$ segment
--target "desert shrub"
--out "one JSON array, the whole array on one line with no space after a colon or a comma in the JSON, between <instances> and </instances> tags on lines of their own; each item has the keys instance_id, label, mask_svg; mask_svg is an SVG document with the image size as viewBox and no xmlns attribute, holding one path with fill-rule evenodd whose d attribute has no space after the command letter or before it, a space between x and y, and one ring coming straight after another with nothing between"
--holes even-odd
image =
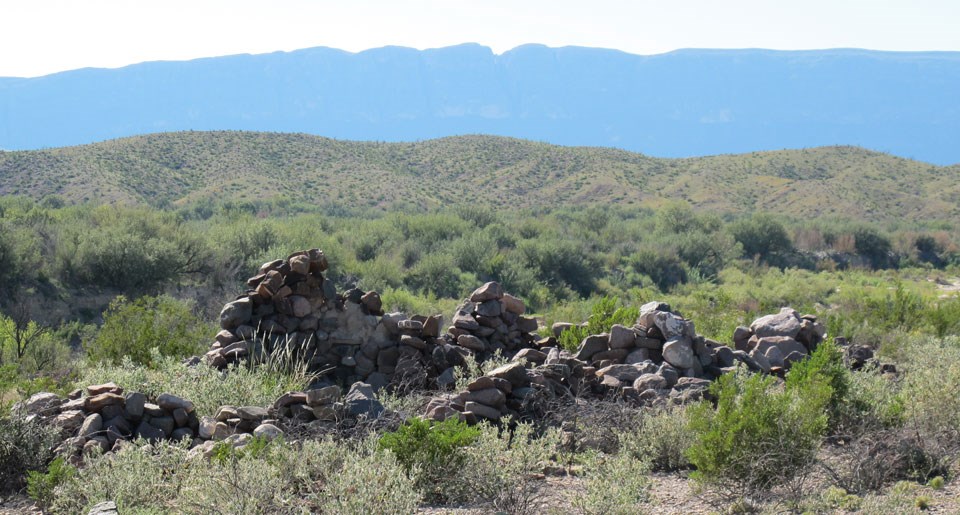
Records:
<instances>
[{"instance_id":1,"label":"desert shrub","mask_svg":"<svg viewBox=\"0 0 960 515\"><path fill-rule=\"evenodd\" d=\"M571 500L571 504L578 512L586 515L617 514L629 515L643 513L642 504L647 501L650 482L648 475L649 470L645 462L624 453L613 455L600 455L594 458L587 469L584 483L585 491L582 495L576 495Z\"/></svg>"},{"instance_id":2,"label":"desert shrub","mask_svg":"<svg viewBox=\"0 0 960 515\"><path fill-rule=\"evenodd\" d=\"M35 471L29 471L27 479L27 489L28 495L42 507L48 507L54 501L54 489L68 480L76 474L76 468L65 461L63 457L58 457L49 464L45 472Z\"/></svg>"},{"instance_id":3,"label":"desert shrub","mask_svg":"<svg viewBox=\"0 0 960 515\"><path fill-rule=\"evenodd\" d=\"M465 274L453 264L453 258L447 253L432 253L423 257L407 274L404 281L407 286L423 293L432 293L440 297L455 298L460 297L476 285L476 279L469 274Z\"/></svg>"},{"instance_id":4,"label":"desert shrub","mask_svg":"<svg viewBox=\"0 0 960 515\"><path fill-rule=\"evenodd\" d=\"M619 433L620 451L646 463L654 471L674 471L687 468L691 465L686 454L694 442L694 434L688 430L690 420L686 407L678 406L671 406L647 413L642 417L640 427L635 430Z\"/></svg>"},{"instance_id":5,"label":"desert shrub","mask_svg":"<svg viewBox=\"0 0 960 515\"><path fill-rule=\"evenodd\" d=\"M207 339L215 332L213 327L200 319L190 304L165 295L155 297L142 297L132 302L121 296L112 301L104 315L104 323L96 337L86 345L85 349L89 358L95 361L105 361L116 364L126 356L135 363L150 366L154 365L151 349L158 349L160 356L183 357L200 353Z\"/></svg>"},{"instance_id":6,"label":"desert shrub","mask_svg":"<svg viewBox=\"0 0 960 515\"><path fill-rule=\"evenodd\" d=\"M933 334L940 338L950 335L955 335L960 334L960 297L953 297L948 299L944 299L927 306L925 312L926 320Z\"/></svg>"},{"instance_id":7,"label":"desert shrub","mask_svg":"<svg viewBox=\"0 0 960 515\"><path fill-rule=\"evenodd\" d=\"M826 405L829 415L829 421L831 428L839 424L849 402L850 382L851 384L850 370L845 366L842 351L832 342L826 341L821 343L807 359L793 364L786 377L786 387L788 392L793 391L800 393L819 384L823 384L829 387L830 397Z\"/></svg>"},{"instance_id":8,"label":"desert shrub","mask_svg":"<svg viewBox=\"0 0 960 515\"><path fill-rule=\"evenodd\" d=\"M957 336L943 339L926 338L907 344L909 351L903 364L904 374L901 393L905 406L904 414L907 426L914 430L935 459L949 462L960 454L960 396L956 395L960 387L960 340Z\"/></svg>"},{"instance_id":9,"label":"desert shrub","mask_svg":"<svg viewBox=\"0 0 960 515\"><path fill-rule=\"evenodd\" d=\"M572 241L556 238L543 237L538 239L521 241L516 247L525 264L535 271L539 280L553 287L565 285L569 287L579 295L586 297L594 290L598 267L593 255Z\"/></svg>"},{"instance_id":10,"label":"desert shrub","mask_svg":"<svg viewBox=\"0 0 960 515\"><path fill-rule=\"evenodd\" d=\"M122 359L119 364L97 363L85 367L78 381L80 385L99 384L112 381L128 391L139 391L151 397L164 393L170 393L192 401L199 414L214 414L220 406L269 405L285 392L304 389L309 382L309 377L262 367L232 367L224 373L214 368L205 366L186 367L177 358L160 356L155 352L151 359L154 364L154 368L146 368L138 365L128 358Z\"/></svg>"},{"instance_id":11,"label":"desert shrub","mask_svg":"<svg viewBox=\"0 0 960 515\"><path fill-rule=\"evenodd\" d=\"M304 441L295 445L279 440L268 443L256 439L238 451L224 450L211 459L190 455L185 443L164 442L153 445L140 440L114 454L88 457L84 466L53 490L52 512L85 513L93 505L104 500L114 500L121 511L156 513L291 513L310 512L333 513L412 513L421 497L391 453L376 451L376 443L365 440L352 444L336 443L329 439Z\"/></svg>"},{"instance_id":12,"label":"desert shrub","mask_svg":"<svg viewBox=\"0 0 960 515\"><path fill-rule=\"evenodd\" d=\"M662 291L669 291L674 285L685 283L687 279L687 272L679 256L672 252L661 249L645 248L639 250L628 258L628 264L635 272L647 276Z\"/></svg>"},{"instance_id":13,"label":"desert shrub","mask_svg":"<svg viewBox=\"0 0 960 515\"><path fill-rule=\"evenodd\" d=\"M44 470L48 463L53 457L53 448L59 442L57 430L31 421L27 421L16 415L0 417L0 493L9 493L22 488L28 472Z\"/></svg>"},{"instance_id":14,"label":"desert shrub","mask_svg":"<svg viewBox=\"0 0 960 515\"><path fill-rule=\"evenodd\" d=\"M734 238L743 248L744 255L748 258L757 258L762 262L770 264L777 264L778 255L792 251L793 247L790 239L784 226L769 214L755 214L748 218L744 218L730 224L727 228Z\"/></svg>"},{"instance_id":15,"label":"desert shrub","mask_svg":"<svg viewBox=\"0 0 960 515\"><path fill-rule=\"evenodd\" d=\"M586 327L576 326L572 327L561 333L559 342L562 347L573 352L578 348L581 342L586 336L609 332L614 324L619 324L631 327L639 315L639 308L620 306L616 298L604 297L595 301L591 309L591 314L588 319Z\"/></svg>"},{"instance_id":16,"label":"desert shrub","mask_svg":"<svg viewBox=\"0 0 960 515\"><path fill-rule=\"evenodd\" d=\"M808 471L813 462L828 420L825 409L831 395L830 387L820 381L812 381L801 388L784 388L775 384L775 378L746 373L742 368L736 373L722 375L710 388L717 401L716 410L708 403L702 403L692 408L689 427L696 439L686 455L697 470L690 476L716 493L729 498L737 498L769 492L772 487L783 484Z\"/></svg>"},{"instance_id":17,"label":"desert shrub","mask_svg":"<svg viewBox=\"0 0 960 515\"><path fill-rule=\"evenodd\" d=\"M874 269L878 269L888 266L890 262L892 245L890 239L883 235L878 231L871 227L858 227L853 231L854 243L856 253L870 261L871 265Z\"/></svg>"},{"instance_id":18,"label":"desert shrub","mask_svg":"<svg viewBox=\"0 0 960 515\"><path fill-rule=\"evenodd\" d=\"M464 466L459 473L459 482L448 481L450 500L454 502L479 502L491 507L491 511L522 514L534 514L542 512L538 502L542 496L542 480L533 475L543 471L544 464L549 464L559 448L561 434L556 429L538 433L530 423L513 424L508 420L504 420L505 427L513 426L512 431L502 431L494 425L482 424L480 436L474 443L463 449L467 457Z\"/></svg>"},{"instance_id":19,"label":"desert shrub","mask_svg":"<svg viewBox=\"0 0 960 515\"><path fill-rule=\"evenodd\" d=\"M444 497L445 483L450 480L463 465L466 458L463 448L473 443L479 436L480 430L455 419L450 419L440 422L433 422L417 418L410 418L395 431L386 433L379 440L380 447L394 453L401 464L419 488L423 489L428 498L442 501Z\"/></svg>"},{"instance_id":20,"label":"desert shrub","mask_svg":"<svg viewBox=\"0 0 960 515\"><path fill-rule=\"evenodd\" d=\"M373 513L392 515L403 515L415 512L420 501L420 494L416 485L409 480L404 473L406 469L401 465L391 453L375 452L365 455L352 453L347 456L342 468L337 475L333 476L325 493L328 498L320 507L320 512L353 515L362 515Z\"/></svg>"}]
</instances>

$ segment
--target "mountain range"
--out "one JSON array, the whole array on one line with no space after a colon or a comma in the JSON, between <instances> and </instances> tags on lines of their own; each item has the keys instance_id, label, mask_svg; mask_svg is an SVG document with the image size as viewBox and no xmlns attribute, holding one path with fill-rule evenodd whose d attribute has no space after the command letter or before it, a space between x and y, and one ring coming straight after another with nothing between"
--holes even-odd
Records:
<instances>
[{"instance_id":1,"label":"mountain range","mask_svg":"<svg viewBox=\"0 0 960 515\"><path fill-rule=\"evenodd\" d=\"M228 131L202 132L198 131L144 135L73 147L0 153L0 195L22 195L40 199L55 195L67 201L162 206L208 205L213 202L295 201L333 212L427 209L464 203L492 208L542 210L557 206L613 205L656 208L670 202L687 201L699 210L732 215L761 211L798 218L830 217L891 223L914 222L956 222L960 217L960 165L942 167L854 147L829 147L680 159L657 158L604 147L566 147L496 136L462 136L408 143L358 142L328 139L311 135Z\"/></svg>"},{"instance_id":2,"label":"mountain range","mask_svg":"<svg viewBox=\"0 0 960 515\"><path fill-rule=\"evenodd\" d=\"M36 149L81 144L147 133L190 130L233 130L307 133L340 139L410 142L453 135L488 134L514 137L565 145L613 147L659 157L683 157L834 145L853 145L942 165L960 161L960 52L885 52L845 49L806 51L736 50L683 50L649 57L596 48L525 45L499 55L480 45L468 44L429 50L388 47L353 53L325 47L257 55L238 55L177 62L148 62L115 69L82 69L33 78L0 78L0 148L10 150Z\"/></svg>"}]
</instances>

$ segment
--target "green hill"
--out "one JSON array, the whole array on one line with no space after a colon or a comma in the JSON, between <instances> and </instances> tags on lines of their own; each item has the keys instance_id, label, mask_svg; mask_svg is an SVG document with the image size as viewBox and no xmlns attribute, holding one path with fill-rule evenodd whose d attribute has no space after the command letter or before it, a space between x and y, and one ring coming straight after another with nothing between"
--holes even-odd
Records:
<instances>
[{"instance_id":1,"label":"green hill","mask_svg":"<svg viewBox=\"0 0 960 515\"><path fill-rule=\"evenodd\" d=\"M854 147L829 147L683 159L661 159L609 148L565 147L509 138L485 136L452 137L413 143L388 143L341 141L301 134L237 132L182 132L145 135L74 147L0 153L0 194L16 194L39 198L57 194L69 201L162 205L180 205L213 200L268 200L280 198L329 206L388 209L399 205L429 207L468 201L501 208L565 205L602 205L613 204L656 207L670 200L685 200L703 209L724 213L738 213L760 210L800 217L838 216L877 221L956 220L960 215L960 166L942 167Z\"/></svg>"}]
</instances>

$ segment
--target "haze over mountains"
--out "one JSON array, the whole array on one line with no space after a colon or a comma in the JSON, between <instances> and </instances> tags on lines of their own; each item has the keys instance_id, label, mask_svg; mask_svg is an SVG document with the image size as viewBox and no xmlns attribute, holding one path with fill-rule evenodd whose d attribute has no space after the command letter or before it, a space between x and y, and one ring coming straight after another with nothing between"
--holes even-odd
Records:
<instances>
[{"instance_id":1,"label":"haze over mountains","mask_svg":"<svg viewBox=\"0 0 960 515\"><path fill-rule=\"evenodd\" d=\"M223 129L311 133L340 139L410 141L460 134L497 134L567 145L613 146L654 156L677 157L831 145L855 145L938 164L960 163L960 52L897 53L856 50L793 51L743 50L686 50L651 56L637 56L613 50L525 45L499 55L477 44L429 50L389 47L354 53L322 47L292 52L221 57L182 62L150 62L117 69L83 69L36 78L0 78L0 148L11 150L75 145L150 132Z\"/></svg>"}]
</instances>

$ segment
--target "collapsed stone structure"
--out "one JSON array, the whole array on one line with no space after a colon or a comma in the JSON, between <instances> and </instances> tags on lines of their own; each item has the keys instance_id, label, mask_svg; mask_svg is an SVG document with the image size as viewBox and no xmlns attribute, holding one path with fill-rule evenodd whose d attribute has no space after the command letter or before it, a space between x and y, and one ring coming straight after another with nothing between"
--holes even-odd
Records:
<instances>
[{"instance_id":1,"label":"collapsed stone structure","mask_svg":"<svg viewBox=\"0 0 960 515\"><path fill-rule=\"evenodd\" d=\"M435 397L428 405L426 415L435 420L456 417L471 422L481 419L499 420L504 415L523 416L536 407L538 401L568 397L601 396L616 395L638 403L651 404L666 402L682 403L703 398L712 380L735 369L738 361L754 371L778 373L816 348L826 332L813 316L803 318L787 307L779 314L759 318L748 328L738 328L737 334L742 338L749 331L744 349L734 349L696 334L694 323L671 310L669 305L657 301L642 306L636 325L629 327L615 324L609 333L590 335L583 339L575 354L556 346L556 337L573 325L562 322L554 326L555 337L538 340L535 348L525 348L514 354L511 362L470 383L464 391Z\"/></svg>"},{"instance_id":2,"label":"collapsed stone structure","mask_svg":"<svg viewBox=\"0 0 960 515\"><path fill-rule=\"evenodd\" d=\"M451 384L454 367L464 365L468 356L480 361L497 352L511 353L533 344L537 320L524 317L525 307L522 301L504 292L498 283L487 283L472 294L470 299L459 307L450 327L443 333L443 315L425 316L383 312L379 293L353 289L338 294L331 282L322 276L328 265L322 250L312 249L261 265L257 275L247 281L248 290L236 300L225 305L220 316L221 330L204 360L220 369L244 359L257 359L279 349L309 363L311 370L325 376L330 384L350 384L362 380L378 389L395 380L412 380L428 386Z\"/></svg>"},{"instance_id":3,"label":"collapsed stone structure","mask_svg":"<svg viewBox=\"0 0 960 515\"><path fill-rule=\"evenodd\" d=\"M286 393L270 406L222 406L214 414L196 414L192 402L166 393L152 399L139 392L125 392L113 383L89 386L64 398L52 393L39 393L13 408L22 415L60 428L64 440L58 451L76 461L88 452L116 450L131 438L189 440L195 452L209 455L217 442L225 441L239 448L257 436L275 438L290 424L331 424L346 419L377 418L385 412L374 391L392 384L447 390L428 402L422 415L438 421L453 417L472 423L505 417L535 417L545 403L614 396L639 405L688 402L706 397L712 380L742 364L754 371L779 374L815 350L826 334L816 317L784 308L777 314L760 317L748 327L738 327L733 336L734 348L696 334L695 324L659 301L643 305L634 326L613 325L610 332L586 336L574 353L559 347L558 338L574 324L560 323L553 325L553 336L538 337L538 320L525 316L526 305L493 281L480 286L458 308L445 332L441 315L425 316L383 312L379 294L353 289L341 293L322 275L329 265L321 249L312 249L264 264L246 284L250 289L223 308L220 318L221 329L205 358L207 365L222 368L245 359L260 359L276 351L303 360L322 377L308 391ZM470 359L481 364L494 357L508 362L469 382L462 391L455 391L458 367L465 368ZM341 385L352 385L344 397Z\"/></svg>"}]
</instances>

